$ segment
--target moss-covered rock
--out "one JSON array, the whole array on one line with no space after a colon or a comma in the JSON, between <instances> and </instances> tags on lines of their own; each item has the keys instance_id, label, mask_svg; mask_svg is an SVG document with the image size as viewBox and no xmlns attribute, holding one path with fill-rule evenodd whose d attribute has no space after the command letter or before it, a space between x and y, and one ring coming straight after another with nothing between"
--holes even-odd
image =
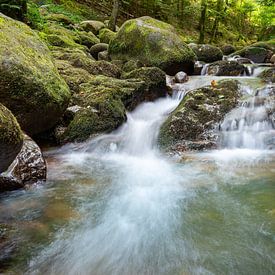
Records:
<instances>
[{"instance_id":1,"label":"moss-covered rock","mask_svg":"<svg viewBox=\"0 0 275 275\"><path fill-rule=\"evenodd\" d=\"M150 17L143 17L131 20L125 22L120 29L113 40L111 40L109 47L109 53L112 60L116 59L125 61L132 60L139 60L145 65L159 67L167 73L173 75L179 71L183 70L187 72L192 72L194 67L195 54L182 40L180 36L178 36L175 29L171 25L154 19Z\"/></svg>"},{"instance_id":2,"label":"moss-covered rock","mask_svg":"<svg viewBox=\"0 0 275 275\"><path fill-rule=\"evenodd\" d=\"M18 123L16 119L10 111L4 106L0 102L0 174L7 169L21 149L23 141L23 134Z\"/></svg>"},{"instance_id":3,"label":"moss-covered rock","mask_svg":"<svg viewBox=\"0 0 275 275\"><path fill-rule=\"evenodd\" d=\"M71 65L77 68L80 68L85 70L91 74L96 75L103 75L113 77L119 77L121 73L121 70L115 65L109 62L101 60L102 61L96 61L88 54L84 52L77 49L68 50L68 49L64 50L61 48L57 49L57 48L53 51L53 55L56 59L68 61Z\"/></svg>"},{"instance_id":4,"label":"moss-covered rock","mask_svg":"<svg viewBox=\"0 0 275 275\"><path fill-rule=\"evenodd\" d=\"M205 146L215 144L216 136L211 132L230 110L234 108L237 104L240 96L238 82L234 80L225 80L219 82L217 86L214 87L210 86L191 91L184 97L180 104L174 112L173 111L161 128L159 136L159 143L162 148L165 149L181 148L182 150L199 147L199 149L203 148L202 144Z\"/></svg>"},{"instance_id":5,"label":"moss-covered rock","mask_svg":"<svg viewBox=\"0 0 275 275\"><path fill-rule=\"evenodd\" d=\"M271 50L274 54L275 52L275 39L271 39L273 40L265 41L257 42L251 45L253 47L257 47L264 48L268 50Z\"/></svg>"},{"instance_id":6,"label":"moss-covered rock","mask_svg":"<svg viewBox=\"0 0 275 275\"><path fill-rule=\"evenodd\" d=\"M66 130L61 138L62 141L82 141L95 134L112 131L122 124L126 119L126 110L132 110L139 104L144 101L151 100L164 95L165 93L163 79L163 73L161 70L153 68L155 71L145 73L141 72L135 72L135 76L139 76L139 79L117 79L104 76L93 76L89 82L81 84L79 93L73 95L71 105L75 106L79 106L71 122L70 121ZM159 90L155 89L155 94L152 93L153 89L158 86ZM142 78L147 80L147 82L141 80ZM158 75L158 79L153 79ZM162 80L158 80L160 76Z\"/></svg>"},{"instance_id":7,"label":"moss-covered rock","mask_svg":"<svg viewBox=\"0 0 275 275\"><path fill-rule=\"evenodd\" d=\"M87 32L89 33L83 31L76 33L78 34L78 38L75 39L75 43L76 41L77 43L85 46L89 48L90 48L94 45L100 43L100 40L91 32Z\"/></svg>"},{"instance_id":8,"label":"moss-covered rock","mask_svg":"<svg viewBox=\"0 0 275 275\"><path fill-rule=\"evenodd\" d=\"M236 56L238 55L242 57L247 58L251 60L256 63L261 63L268 62L270 59L273 53L271 50L261 47L250 46L242 49L231 54L230 56Z\"/></svg>"},{"instance_id":9,"label":"moss-covered rock","mask_svg":"<svg viewBox=\"0 0 275 275\"><path fill-rule=\"evenodd\" d=\"M223 56L223 54L221 50L217 47L212 45L204 44L197 44L191 43L193 44L189 44L189 46L195 53L199 61L202 61L208 63L214 62L220 60L222 60Z\"/></svg>"},{"instance_id":10,"label":"moss-covered rock","mask_svg":"<svg viewBox=\"0 0 275 275\"><path fill-rule=\"evenodd\" d=\"M96 35L98 34L101 29L105 28L105 24L103 22L99 21L91 20L87 20L89 21L83 21L79 24L79 28L87 32L92 32Z\"/></svg>"},{"instance_id":11,"label":"moss-covered rock","mask_svg":"<svg viewBox=\"0 0 275 275\"><path fill-rule=\"evenodd\" d=\"M101 60L107 61L111 61L108 51L101 51L103 52L99 52L98 54L98 58L99 62Z\"/></svg>"},{"instance_id":12,"label":"moss-covered rock","mask_svg":"<svg viewBox=\"0 0 275 275\"><path fill-rule=\"evenodd\" d=\"M245 66L241 64L240 64L236 61L228 61L222 60L224 61L217 61L211 64L207 67L207 73L208 75L225 76L238 76L244 74L245 70Z\"/></svg>"},{"instance_id":13,"label":"moss-covered rock","mask_svg":"<svg viewBox=\"0 0 275 275\"><path fill-rule=\"evenodd\" d=\"M128 61L124 64L123 64L122 68L123 72L130 72L134 70L138 69L144 66L139 60L130 60Z\"/></svg>"},{"instance_id":14,"label":"moss-covered rock","mask_svg":"<svg viewBox=\"0 0 275 275\"><path fill-rule=\"evenodd\" d=\"M222 51L224 55L228 55L236 51L235 47L232 45L223 45L221 48Z\"/></svg>"},{"instance_id":15,"label":"moss-covered rock","mask_svg":"<svg viewBox=\"0 0 275 275\"><path fill-rule=\"evenodd\" d=\"M98 37L99 37L101 43L105 43L109 44L112 39L116 36L116 33L106 28L104 28L100 30L99 33Z\"/></svg>"},{"instance_id":16,"label":"moss-covered rock","mask_svg":"<svg viewBox=\"0 0 275 275\"><path fill-rule=\"evenodd\" d=\"M266 70L265 70L261 73L260 74L258 77L260 77L264 81L268 83L275 83L275 68L273 67L274 68L270 68Z\"/></svg>"},{"instance_id":17,"label":"moss-covered rock","mask_svg":"<svg viewBox=\"0 0 275 275\"><path fill-rule=\"evenodd\" d=\"M166 95L166 74L160 69L156 67L144 67L137 69L127 73L122 74L122 78L127 79L138 79L144 81L147 87L147 92L146 92L142 94L143 98L142 102L144 100L148 101L155 100L155 99Z\"/></svg>"},{"instance_id":18,"label":"moss-covered rock","mask_svg":"<svg viewBox=\"0 0 275 275\"><path fill-rule=\"evenodd\" d=\"M108 49L108 44L106 43L99 43L97 44L96 44L90 48L90 52L93 57L97 60L98 60L98 54L103 51L107 51Z\"/></svg>"},{"instance_id":19,"label":"moss-covered rock","mask_svg":"<svg viewBox=\"0 0 275 275\"><path fill-rule=\"evenodd\" d=\"M60 76L52 61L50 53L47 47L39 38L37 34L26 25L18 21L13 20L0 14L0 101L11 110L16 117L23 130L31 134L38 133L50 128L58 121L63 112L66 108L70 98L70 93L68 87L65 82Z\"/></svg>"},{"instance_id":20,"label":"moss-covered rock","mask_svg":"<svg viewBox=\"0 0 275 275\"><path fill-rule=\"evenodd\" d=\"M66 82L69 87L71 91L71 93L76 93L80 92L80 85L83 83L89 82L90 81L92 76L85 70L80 68L73 67L68 61L62 60L56 60L55 63L58 70L60 74Z\"/></svg>"},{"instance_id":21,"label":"moss-covered rock","mask_svg":"<svg viewBox=\"0 0 275 275\"><path fill-rule=\"evenodd\" d=\"M1 0L0 3L0 12L14 19L23 21L25 18L27 11L27 0Z\"/></svg>"},{"instance_id":22,"label":"moss-covered rock","mask_svg":"<svg viewBox=\"0 0 275 275\"><path fill-rule=\"evenodd\" d=\"M50 14L45 17L46 20L48 21L52 21L60 23L64 25L72 25L74 24L73 20L72 20L67 16L61 13L56 13L58 14Z\"/></svg>"}]
</instances>

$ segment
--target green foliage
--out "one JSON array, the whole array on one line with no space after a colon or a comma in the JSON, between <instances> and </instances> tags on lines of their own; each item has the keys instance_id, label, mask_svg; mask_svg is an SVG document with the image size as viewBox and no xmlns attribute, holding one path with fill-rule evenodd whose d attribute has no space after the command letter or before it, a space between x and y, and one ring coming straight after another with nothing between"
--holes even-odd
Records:
<instances>
[{"instance_id":1,"label":"green foliage","mask_svg":"<svg viewBox=\"0 0 275 275\"><path fill-rule=\"evenodd\" d=\"M45 21L42 16L41 16L39 11L39 7L37 4L30 2L27 6L27 22L31 27L35 29L42 30L44 25Z\"/></svg>"}]
</instances>

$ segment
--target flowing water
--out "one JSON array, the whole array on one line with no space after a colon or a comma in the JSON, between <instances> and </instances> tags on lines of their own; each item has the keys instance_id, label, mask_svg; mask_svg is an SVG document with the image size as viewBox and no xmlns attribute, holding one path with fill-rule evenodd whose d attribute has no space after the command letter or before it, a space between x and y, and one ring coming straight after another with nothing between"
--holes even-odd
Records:
<instances>
[{"instance_id":1,"label":"flowing water","mask_svg":"<svg viewBox=\"0 0 275 275\"><path fill-rule=\"evenodd\" d=\"M17 227L20 235L18 242L20 246L16 259L8 270L9 274L71 274L96 275L175 274L275 274L275 152L270 145L274 136L274 126L268 116L269 101L265 95L253 97L254 86L259 86L258 80L242 78L245 87L250 83L250 89L244 88L250 96L242 105L228 114L221 126L221 149L212 151L197 153L188 153L180 157L169 157L160 153L157 147L157 137L160 126L167 116L179 103L186 91L208 84L213 77L194 77L186 84L175 86L175 92L173 96L142 104L133 112L128 114L128 120L121 128L111 134L103 135L82 144L72 144L59 148L45 151L49 169L48 182L45 186L37 186L25 191L17 191L2 196L0 202L0 220Z\"/></svg>"}]
</instances>

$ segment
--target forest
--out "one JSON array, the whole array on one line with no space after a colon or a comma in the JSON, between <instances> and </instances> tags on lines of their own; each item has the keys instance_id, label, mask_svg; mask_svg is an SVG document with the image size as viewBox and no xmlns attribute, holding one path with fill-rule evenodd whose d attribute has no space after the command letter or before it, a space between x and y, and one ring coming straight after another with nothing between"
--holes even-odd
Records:
<instances>
[{"instance_id":1,"label":"forest","mask_svg":"<svg viewBox=\"0 0 275 275\"><path fill-rule=\"evenodd\" d=\"M275 15L275 0L0 0L0 275L230 275L234 274L255 275L275 275Z\"/></svg>"}]
</instances>

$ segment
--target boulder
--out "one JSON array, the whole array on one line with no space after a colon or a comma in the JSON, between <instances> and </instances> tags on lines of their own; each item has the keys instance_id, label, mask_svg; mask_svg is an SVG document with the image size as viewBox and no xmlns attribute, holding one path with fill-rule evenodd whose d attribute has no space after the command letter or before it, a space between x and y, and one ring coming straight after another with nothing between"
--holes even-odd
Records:
<instances>
[{"instance_id":1,"label":"boulder","mask_svg":"<svg viewBox=\"0 0 275 275\"><path fill-rule=\"evenodd\" d=\"M270 68L266 70L264 70L264 71L260 73L258 77L262 79L263 79L264 82L271 83L275 83L275 68L273 67L274 68Z\"/></svg>"},{"instance_id":2,"label":"boulder","mask_svg":"<svg viewBox=\"0 0 275 275\"><path fill-rule=\"evenodd\" d=\"M128 73L124 73L121 78L128 79L138 79L144 81L147 87L144 91L143 93L138 94L139 97L138 102L148 101L152 101L160 97L164 97L167 93L166 82L166 74L160 69L156 67L143 67L132 71ZM127 104L128 108L132 109L137 105L136 102L137 99L135 99L134 102L130 102Z\"/></svg>"},{"instance_id":3,"label":"boulder","mask_svg":"<svg viewBox=\"0 0 275 275\"><path fill-rule=\"evenodd\" d=\"M249 46L242 49L231 54L230 56L235 56L237 55L242 57L247 58L251 60L256 63L263 63L270 60L271 57L273 53L271 50L260 47Z\"/></svg>"},{"instance_id":4,"label":"boulder","mask_svg":"<svg viewBox=\"0 0 275 275\"><path fill-rule=\"evenodd\" d=\"M30 134L35 134L46 130L55 125L67 107L70 97L70 92L65 82L60 76L52 61L51 55L47 47L39 38L37 34L26 25L0 14L0 102L10 109L16 117L22 129Z\"/></svg>"},{"instance_id":5,"label":"boulder","mask_svg":"<svg viewBox=\"0 0 275 275\"><path fill-rule=\"evenodd\" d=\"M99 62L101 60L107 61L111 61L111 59L110 59L108 51L101 51L103 52L99 52L98 54L98 58Z\"/></svg>"},{"instance_id":6,"label":"boulder","mask_svg":"<svg viewBox=\"0 0 275 275\"><path fill-rule=\"evenodd\" d=\"M275 64L275 55L274 53L270 59L270 63Z\"/></svg>"},{"instance_id":7,"label":"boulder","mask_svg":"<svg viewBox=\"0 0 275 275\"><path fill-rule=\"evenodd\" d=\"M27 185L37 183L46 180L46 163L44 159L40 149L36 143L32 139L26 135L24 135L24 139L22 147L19 153L16 157L12 164L9 166L8 170L0 175L0 192L13 190L24 187Z\"/></svg>"},{"instance_id":8,"label":"boulder","mask_svg":"<svg viewBox=\"0 0 275 275\"><path fill-rule=\"evenodd\" d=\"M140 61L136 60L131 60L127 61L127 62L123 64L122 68L123 72L130 72L136 69L138 69L142 67L143 67L143 65Z\"/></svg>"},{"instance_id":9,"label":"boulder","mask_svg":"<svg viewBox=\"0 0 275 275\"><path fill-rule=\"evenodd\" d=\"M207 67L207 73L208 75L223 76L238 76L244 74L246 70L245 66L244 66L240 64L236 61L228 61L222 60L224 61L217 61L211 64Z\"/></svg>"},{"instance_id":10,"label":"boulder","mask_svg":"<svg viewBox=\"0 0 275 275\"><path fill-rule=\"evenodd\" d=\"M83 45L89 48L90 48L94 45L100 43L100 40L91 32L86 32L82 31L77 33L78 34L78 38L75 39L75 42L79 44Z\"/></svg>"},{"instance_id":11,"label":"boulder","mask_svg":"<svg viewBox=\"0 0 275 275\"><path fill-rule=\"evenodd\" d=\"M109 44L112 39L116 36L116 33L106 28L102 29L101 29L99 33L99 38L101 43L105 43Z\"/></svg>"},{"instance_id":12,"label":"boulder","mask_svg":"<svg viewBox=\"0 0 275 275\"><path fill-rule=\"evenodd\" d=\"M53 50L53 55L56 59L68 61L72 66L76 68L80 68L85 70L89 73L95 75L103 75L113 77L119 77L121 72L119 68L115 65L109 62L101 60L102 61L95 61L93 57L86 53L77 49L69 50L68 49L64 50L61 48ZM59 63L59 69L61 69L62 63ZM67 66L65 62L65 67L68 67Z\"/></svg>"},{"instance_id":13,"label":"boulder","mask_svg":"<svg viewBox=\"0 0 275 275\"><path fill-rule=\"evenodd\" d=\"M61 138L62 142L71 141L82 141L93 135L105 132L109 132L120 126L126 119L126 110L132 110L139 104L144 101L151 100L164 95L164 87L165 83L163 77L165 75L161 70L157 71L146 67L147 71L132 72L135 78L127 79L117 79L104 76L93 76L89 82L80 85L80 92L73 95L72 106L76 105L80 107L75 114L73 118L69 123L66 130ZM146 81L140 80L142 79L146 79ZM159 86L159 90L155 88Z\"/></svg>"},{"instance_id":14,"label":"boulder","mask_svg":"<svg viewBox=\"0 0 275 275\"><path fill-rule=\"evenodd\" d=\"M153 66L158 67L167 73L167 74L174 75L179 71L183 70L189 73L192 73L194 69L195 54L183 41L181 37L177 34L175 28L168 24L147 16L126 21L121 27L114 39L110 42L108 50L112 60L121 60L125 61L132 60L138 60L146 66Z\"/></svg>"},{"instance_id":15,"label":"boulder","mask_svg":"<svg viewBox=\"0 0 275 275\"><path fill-rule=\"evenodd\" d=\"M96 44L90 48L90 52L92 56L96 59L98 59L98 55L100 52L108 50L108 44L104 43L100 43Z\"/></svg>"},{"instance_id":16,"label":"boulder","mask_svg":"<svg viewBox=\"0 0 275 275\"><path fill-rule=\"evenodd\" d=\"M79 24L79 28L87 32L91 32L95 34L96 35L98 34L101 29L105 28L105 24L102 22L93 20L89 20L87 21L83 21Z\"/></svg>"},{"instance_id":17,"label":"boulder","mask_svg":"<svg viewBox=\"0 0 275 275\"><path fill-rule=\"evenodd\" d=\"M0 12L8 16L17 20L23 21L24 20L27 13L27 0L1 0L0 3Z\"/></svg>"},{"instance_id":18,"label":"boulder","mask_svg":"<svg viewBox=\"0 0 275 275\"><path fill-rule=\"evenodd\" d=\"M61 13L56 13L58 14L50 14L45 17L46 20L49 21L57 22L67 26L72 25L75 23L67 16Z\"/></svg>"},{"instance_id":19,"label":"boulder","mask_svg":"<svg viewBox=\"0 0 275 275\"><path fill-rule=\"evenodd\" d=\"M183 99L175 111L173 111L160 129L159 139L159 143L162 148L166 150L182 148L182 150L193 149L200 149L214 146L217 138L213 131L223 119L226 114L237 105L240 95L238 81L232 80L224 80L213 86L208 86L190 91Z\"/></svg>"},{"instance_id":20,"label":"boulder","mask_svg":"<svg viewBox=\"0 0 275 275\"><path fill-rule=\"evenodd\" d=\"M232 45L224 45L221 47L221 51L222 51L224 55L228 55L236 51L235 47Z\"/></svg>"},{"instance_id":21,"label":"boulder","mask_svg":"<svg viewBox=\"0 0 275 275\"><path fill-rule=\"evenodd\" d=\"M223 54L221 50L217 47L212 45L204 44L197 44L191 43L193 44L189 44L189 46L195 53L199 61L204 61L202 62L211 63L220 60L222 60L223 56Z\"/></svg>"},{"instance_id":22,"label":"boulder","mask_svg":"<svg viewBox=\"0 0 275 275\"><path fill-rule=\"evenodd\" d=\"M183 83L188 81L188 75L184 72L178 72L175 76L175 83Z\"/></svg>"},{"instance_id":23,"label":"boulder","mask_svg":"<svg viewBox=\"0 0 275 275\"><path fill-rule=\"evenodd\" d=\"M4 172L7 169L21 149L23 141L23 134L18 123L16 119L10 111L4 106L0 102L0 173Z\"/></svg>"}]
</instances>

